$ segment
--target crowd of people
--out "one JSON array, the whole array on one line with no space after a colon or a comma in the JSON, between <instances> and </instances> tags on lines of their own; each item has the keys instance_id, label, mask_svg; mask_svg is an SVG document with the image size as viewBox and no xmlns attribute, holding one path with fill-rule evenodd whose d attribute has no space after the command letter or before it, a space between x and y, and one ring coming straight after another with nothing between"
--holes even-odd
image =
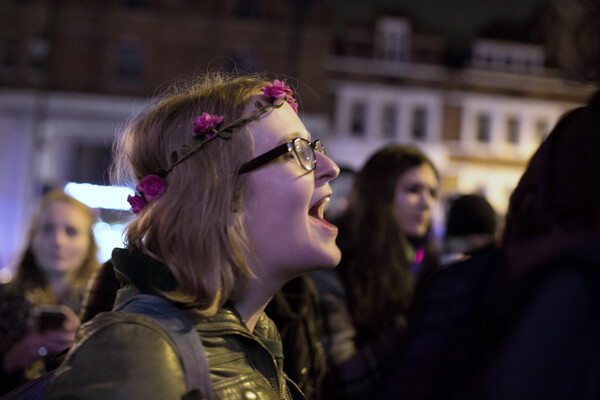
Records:
<instances>
[{"instance_id":1,"label":"crowd of people","mask_svg":"<svg viewBox=\"0 0 600 400\"><path fill-rule=\"evenodd\" d=\"M414 145L394 144L381 147L356 171L347 170L348 197L329 213L326 207L340 170L318 138L313 138L298 116L298 103L287 83L262 77L211 73L185 86L174 86L131 120L114 146L113 182L136 187L129 199L134 215L124 233L125 248L115 249L109 262L98 264L93 231L95 212L58 189L45 193L35 211L14 279L0 288L1 395L52 370L45 392L47 399L79 398L292 399L591 399L600 397L600 357L597 290L600 282L600 94L562 118L531 159L511 198L503 221L482 193L464 193L440 200L440 173L430 158ZM434 230L434 212L445 201L445 234Z\"/></svg>"}]
</instances>

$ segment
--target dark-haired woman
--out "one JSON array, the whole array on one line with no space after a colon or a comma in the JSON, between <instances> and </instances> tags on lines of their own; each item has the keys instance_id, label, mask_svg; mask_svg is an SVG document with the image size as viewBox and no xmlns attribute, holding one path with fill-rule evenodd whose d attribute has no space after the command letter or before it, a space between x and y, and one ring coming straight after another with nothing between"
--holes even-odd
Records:
<instances>
[{"instance_id":1,"label":"dark-haired woman","mask_svg":"<svg viewBox=\"0 0 600 400\"><path fill-rule=\"evenodd\" d=\"M319 271L313 275L321 296L324 312L324 345L328 363L326 398L352 399L381 398L391 367L401 355L408 309L420 281L426 278L437 263L430 236L433 208L436 201L439 179L433 163L419 150L411 146L391 145L378 150L356 175L350 197L349 207L338 223L340 230L338 241L342 254L342 260L336 271Z\"/></svg>"}]
</instances>

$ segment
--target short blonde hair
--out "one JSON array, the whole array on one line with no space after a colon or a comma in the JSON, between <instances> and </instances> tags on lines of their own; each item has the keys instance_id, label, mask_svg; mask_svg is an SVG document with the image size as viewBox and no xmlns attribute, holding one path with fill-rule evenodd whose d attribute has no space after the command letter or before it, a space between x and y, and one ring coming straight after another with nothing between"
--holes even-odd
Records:
<instances>
[{"instance_id":1,"label":"short blonde hair","mask_svg":"<svg viewBox=\"0 0 600 400\"><path fill-rule=\"evenodd\" d=\"M174 168L166 177L167 189L161 197L149 203L126 228L125 236L127 248L149 254L166 264L178 282L177 291L165 294L168 298L185 303L193 303L202 309L206 315L213 315L226 301L238 299L252 274L245 257L250 247L244 230L242 213L243 179L238 174L239 167L252 156L253 137L243 125L234 131L231 139L215 139L208 143L198 152ZM241 117L252 96L269 83L261 76L234 77L220 73L211 73L183 86L177 87L129 123L115 148L114 157L113 180L120 182L128 178L134 182L160 169L167 169L171 164L171 152L180 150L183 144L192 145L192 134L195 118L204 112L225 117L223 123L227 124Z\"/></svg>"}]
</instances>

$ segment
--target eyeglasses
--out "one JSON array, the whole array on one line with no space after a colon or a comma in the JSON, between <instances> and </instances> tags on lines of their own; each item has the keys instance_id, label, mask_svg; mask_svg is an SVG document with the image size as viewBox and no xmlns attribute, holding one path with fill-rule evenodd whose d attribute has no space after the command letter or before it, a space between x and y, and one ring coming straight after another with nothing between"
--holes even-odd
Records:
<instances>
[{"instance_id":1,"label":"eyeglasses","mask_svg":"<svg viewBox=\"0 0 600 400\"><path fill-rule=\"evenodd\" d=\"M316 140L311 143L307 140L302 138L295 138L247 162L242 165L239 170L239 174L241 174L252 171L289 152L293 154L295 158L302 168L308 171L315 170L317 162L315 154L315 150L321 154L325 154L325 148L320 140Z\"/></svg>"}]
</instances>

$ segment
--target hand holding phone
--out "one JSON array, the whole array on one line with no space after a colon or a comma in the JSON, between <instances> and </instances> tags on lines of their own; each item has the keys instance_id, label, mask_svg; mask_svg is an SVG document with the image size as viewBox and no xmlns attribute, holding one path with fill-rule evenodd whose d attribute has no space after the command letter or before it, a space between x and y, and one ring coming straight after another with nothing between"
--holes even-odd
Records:
<instances>
[{"instance_id":1,"label":"hand holding phone","mask_svg":"<svg viewBox=\"0 0 600 400\"><path fill-rule=\"evenodd\" d=\"M73 344L76 330L80 323L79 319L75 313L67 306L36 306L32 311L32 318L26 335L5 351L3 359L3 368L6 373L12 373L20 370L30 365L35 361L46 355L51 356L55 355Z\"/></svg>"},{"instance_id":2,"label":"hand holding phone","mask_svg":"<svg viewBox=\"0 0 600 400\"><path fill-rule=\"evenodd\" d=\"M68 313L72 311L67 306L61 305L43 305L41 306L37 306L34 310L34 315L37 319L38 332L44 332L48 330L63 330L65 322L68 318Z\"/></svg>"}]
</instances>

